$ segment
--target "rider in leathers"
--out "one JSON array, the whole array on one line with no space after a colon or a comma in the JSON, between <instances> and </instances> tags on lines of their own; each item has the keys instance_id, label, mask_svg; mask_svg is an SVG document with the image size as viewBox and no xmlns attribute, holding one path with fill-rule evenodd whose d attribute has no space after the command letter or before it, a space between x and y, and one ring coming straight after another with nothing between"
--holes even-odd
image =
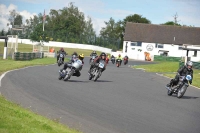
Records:
<instances>
[{"instance_id":1,"label":"rider in leathers","mask_svg":"<svg viewBox=\"0 0 200 133\"><path fill-rule=\"evenodd\" d=\"M67 67L71 67L73 62L76 60L76 56L75 58L71 57L74 58L69 61L70 62L65 63L63 69L62 69L58 72L62 72L62 71L67 69ZM81 70L76 71L73 75L74 76L80 77L79 76L81 75L80 71L82 70L82 66L80 69ZM84 55L82 54L81 53L78 57L82 62L83 65L84 63L83 58L84 60ZM73 56L75 56L74 54Z\"/></svg>"},{"instance_id":2,"label":"rider in leathers","mask_svg":"<svg viewBox=\"0 0 200 133\"><path fill-rule=\"evenodd\" d=\"M171 79L170 83L166 85L167 89L170 90L172 89L170 88L178 84L179 80L180 75L181 76L185 76L189 74L189 76L190 74L193 80L193 72L192 68L193 64L191 61L189 61L185 64L187 65L185 65L178 70L177 73L177 74L174 79ZM189 83L192 84L192 80L190 80Z\"/></svg>"},{"instance_id":3,"label":"rider in leathers","mask_svg":"<svg viewBox=\"0 0 200 133\"><path fill-rule=\"evenodd\" d=\"M123 57L122 59L121 55L120 53L116 59L116 62L119 58L120 62L120 66L121 65ZM117 62L116 63L117 65Z\"/></svg>"},{"instance_id":4,"label":"rider in leathers","mask_svg":"<svg viewBox=\"0 0 200 133\"><path fill-rule=\"evenodd\" d=\"M93 51L90 55L90 57L95 56L96 58L97 54L96 51Z\"/></svg>"},{"instance_id":5,"label":"rider in leathers","mask_svg":"<svg viewBox=\"0 0 200 133\"><path fill-rule=\"evenodd\" d=\"M58 62L60 54L64 54L63 55L62 61L64 62L64 58L67 54L62 47L57 53L57 62Z\"/></svg>"},{"instance_id":6,"label":"rider in leathers","mask_svg":"<svg viewBox=\"0 0 200 133\"><path fill-rule=\"evenodd\" d=\"M92 61L90 68L88 72L89 75L91 75L91 72L92 68L96 67L98 63L102 60L104 61L104 68L102 69L102 73L106 68L106 64L107 66L106 59L106 55L103 51L100 55L101 56L99 56L93 60L95 61L93 63Z\"/></svg>"}]
</instances>

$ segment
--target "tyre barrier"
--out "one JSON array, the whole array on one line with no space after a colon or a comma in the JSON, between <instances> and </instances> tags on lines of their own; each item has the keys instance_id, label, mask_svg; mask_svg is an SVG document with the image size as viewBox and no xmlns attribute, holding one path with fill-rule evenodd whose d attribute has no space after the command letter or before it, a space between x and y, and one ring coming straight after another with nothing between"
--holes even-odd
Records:
<instances>
[{"instance_id":1,"label":"tyre barrier","mask_svg":"<svg viewBox=\"0 0 200 133\"><path fill-rule=\"evenodd\" d=\"M30 60L38 58L44 58L44 53L40 52L15 52L14 55L14 60Z\"/></svg>"}]
</instances>

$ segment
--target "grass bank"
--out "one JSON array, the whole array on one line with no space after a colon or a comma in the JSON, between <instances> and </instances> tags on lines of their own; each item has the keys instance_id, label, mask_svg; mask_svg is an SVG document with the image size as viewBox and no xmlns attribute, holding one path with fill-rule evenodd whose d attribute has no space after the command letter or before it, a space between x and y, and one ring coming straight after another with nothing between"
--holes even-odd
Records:
<instances>
[{"instance_id":1,"label":"grass bank","mask_svg":"<svg viewBox=\"0 0 200 133\"><path fill-rule=\"evenodd\" d=\"M92 50L79 49L73 48L64 48L64 49L68 54L69 55L70 55L75 51L79 54L83 53L85 56L89 56L91 54ZM31 52L33 51L33 47L32 45L24 44L19 43L18 46L18 52ZM0 54L3 54L4 46L4 42L0 42ZM55 51L58 51L60 48L61 47L54 47ZM97 51L98 56L101 52L99 51ZM47 49L47 47L43 48L46 49Z\"/></svg>"},{"instance_id":2,"label":"grass bank","mask_svg":"<svg viewBox=\"0 0 200 133\"><path fill-rule=\"evenodd\" d=\"M72 129L59 123L54 120L51 120L34 113L28 110L22 108L18 105L15 104L8 101L2 96L0 96L0 132L3 133L80 133L79 131Z\"/></svg>"},{"instance_id":3,"label":"grass bank","mask_svg":"<svg viewBox=\"0 0 200 133\"><path fill-rule=\"evenodd\" d=\"M175 76L175 72L174 74L175 71L176 73L179 68L179 62L159 62L156 64L143 65L133 66L133 68L142 68L146 70L148 72L154 72L161 73L166 76L172 78L176 77ZM194 69L193 68L194 72L193 83L191 83L195 86L200 88L200 81L199 83L200 79L200 70Z\"/></svg>"},{"instance_id":4,"label":"grass bank","mask_svg":"<svg viewBox=\"0 0 200 133\"><path fill-rule=\"evenodd\" d=\"M56 59L54 58L48 58L36 59L28 61L15 61L11 59L9 59L3 60L1 57L0 60L0 76L3 72L7 72L5 71L16 69L25 67L29 66L38 65L46 65L56 63Z\"/></svg>"}]
</instances>

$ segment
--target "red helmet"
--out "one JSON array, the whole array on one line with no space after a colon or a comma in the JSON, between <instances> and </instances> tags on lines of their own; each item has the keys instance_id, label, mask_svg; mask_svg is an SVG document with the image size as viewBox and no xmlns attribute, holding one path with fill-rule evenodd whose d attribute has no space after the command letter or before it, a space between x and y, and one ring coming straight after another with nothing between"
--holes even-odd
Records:
<instances>
[{"instance_id":1,"label":"red helmet","mask_svg":"<svg viewBox=\"0 0 200 133\"><path fill-rule=\"evenodd\" d=\"M121 54L117 55L120 57L121 57Z\"/></svg>"},{"instance_id":2,"label":"red helmet","mask_svg":"<svg viewBox=\"0 0 200 133\"><path fill-rule=\"evenodd\" d=\"M62 48L59 50L64 51L64 49Z\"/></svg>"}]
</instances>

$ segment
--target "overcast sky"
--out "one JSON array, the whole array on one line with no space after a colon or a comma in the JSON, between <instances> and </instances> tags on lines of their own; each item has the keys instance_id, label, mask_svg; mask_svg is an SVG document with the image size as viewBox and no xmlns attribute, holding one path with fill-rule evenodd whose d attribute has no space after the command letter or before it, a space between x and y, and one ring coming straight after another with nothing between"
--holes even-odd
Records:
<instances>
[{"instance_id":1,"label":"overcast sky","mask_svg":"<svg viewBox=\"0 0 200 133\"><path fill-rule=\"evenodd\" d=\"M178 15L178 20L181 25L185 24L186 25L191 25L196 27L200 27L200 0L0 0L0 30L4 29L7 30L7 26L6 25L8 22L9 11L14 9L21 14L24 18L24 20L30 17L35 14L44 13L44 8L47 15L51 9L61 9L64 7L68 6L69 3L72 2L84 13L86 17L91 16L95 30L98 34L101 28L101 27L105 26L103 21L108 21L112 17L115 21L122 20L128 15L139 14L148 19L154 24L160 24L165 22L174 20L173 16L177 13Z\"/></svg>"}]
</instances>

